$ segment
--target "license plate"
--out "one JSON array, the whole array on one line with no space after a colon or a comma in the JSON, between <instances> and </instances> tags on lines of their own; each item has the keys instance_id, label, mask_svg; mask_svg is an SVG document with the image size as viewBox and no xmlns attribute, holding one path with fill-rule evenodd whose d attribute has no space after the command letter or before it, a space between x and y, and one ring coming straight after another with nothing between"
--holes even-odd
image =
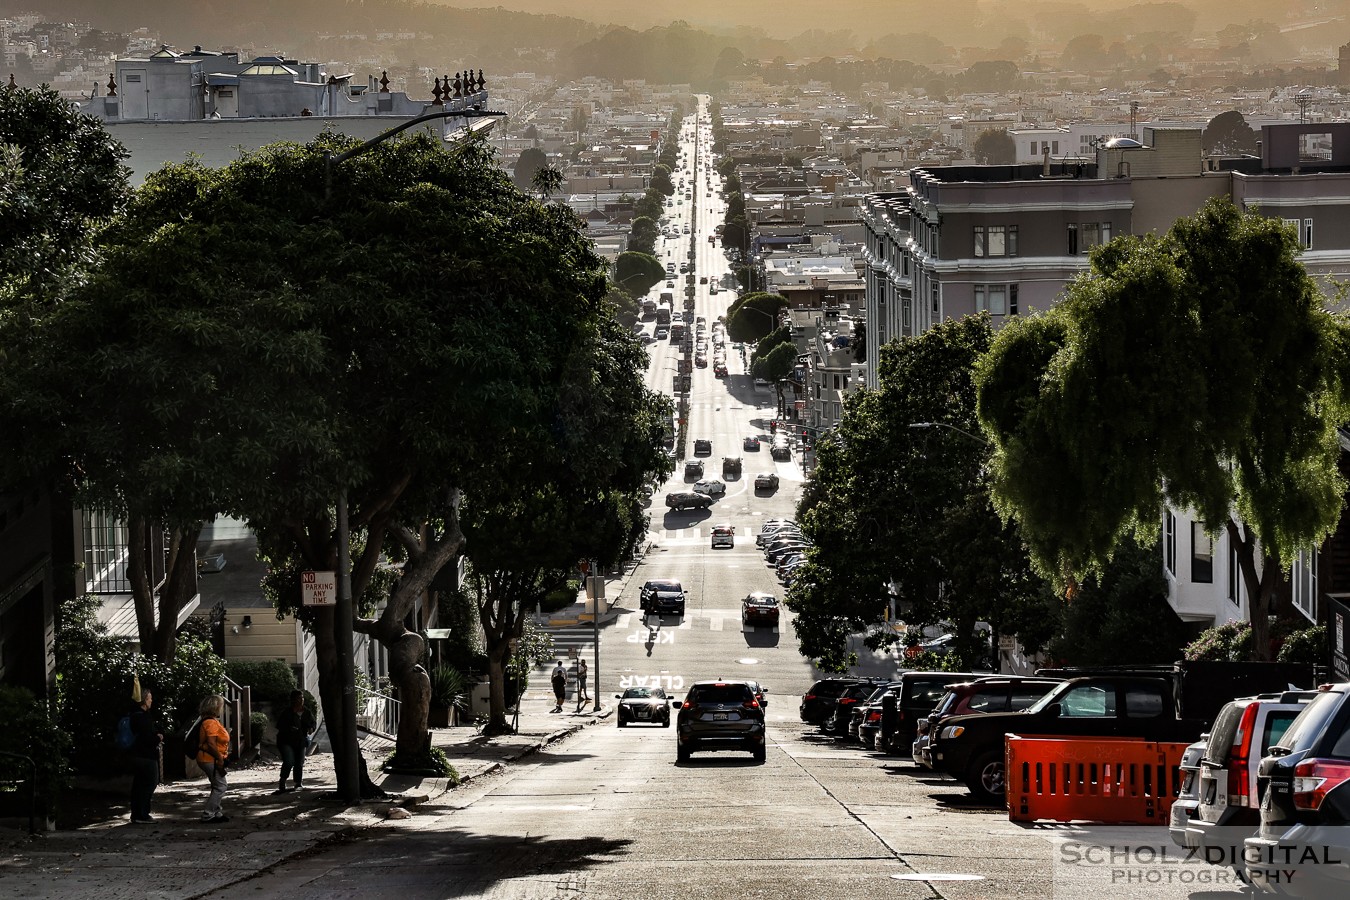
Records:
<instances>
[{"instance_id":1,"label":"license plate","mask_svg":"<svg viewBox=\"0 0 1350 900\"><path fill-rule=\"evenodd\" d=\"M713 720L728 720L728 714L724 712L717 712L713 714Z\"/></svg>"}]
</instances>

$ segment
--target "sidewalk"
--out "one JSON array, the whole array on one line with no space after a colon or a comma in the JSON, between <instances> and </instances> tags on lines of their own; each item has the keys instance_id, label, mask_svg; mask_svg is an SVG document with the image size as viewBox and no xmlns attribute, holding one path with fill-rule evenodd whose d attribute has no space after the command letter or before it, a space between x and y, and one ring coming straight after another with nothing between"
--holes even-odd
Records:
<instances>
[{"instance_id":1,"label":"sidewalk","mask_svg":"<svg viewBox=\"0 0 1350 900\"><path fill-rule=\"evenodd\" d=\"M347 807L332 797L336 786L332 754L316 753L305 762L303 791L274 794L280 769L275 754L264 751L262 762L231 769L223 807L230 821L218 825L199 822L207 792L205 779L159 785L153 803L154 825L132 825L129 821L129 777L76 784L62 808L68 812L58 831L29 836L26 820L0 819L0 896L33 898L161 898L177 900L201 896L248 879L288 859L386 821L391 807L403 807L416 817L419 810L452 805L456 787L450 778L386 775L378 768L393 748L381 740L382 748L363 751L372 779L396 799ZM612 709L576 713L574 698L561 714L552 713L552 696L522 699L518 734L487 738L477 734L471 726L432 730L433 744L446 753L463 787L611 715Z\"/></svg>"},{"instance_id":2,"label":"sidewalk","mask_svg":"<svg viewBox=\"0 0 1350 900\"><path fill-rule=\"evenodd\" d=\"M635 555L633 560L625 564L618 573L605 573L606 586L604 604L599 621L602 626L618 617L619 613L613 609L628 589L629 582L647 553L655 543L649 534L642 547ZM564 628L593 623L593 614L587 611L588 602L583 592L579 591L577 600L569 606L545 616L539 624L554 628ZM629 599L636 601L635 592Z\"/></svg>"}]
</instances>

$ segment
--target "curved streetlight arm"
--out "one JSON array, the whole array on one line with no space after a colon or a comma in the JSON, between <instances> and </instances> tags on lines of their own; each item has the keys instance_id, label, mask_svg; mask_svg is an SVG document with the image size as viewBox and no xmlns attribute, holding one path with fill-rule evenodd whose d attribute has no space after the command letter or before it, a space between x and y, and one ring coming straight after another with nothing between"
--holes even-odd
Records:
<instances>
[{"instance_id":1,"label":"curved streetlight arm","mask_svg":"<svg viewBox=\"0 0 1350 900\"><path fill-rule=\"evenodd\" d=\"M917 422L908 424L908 428L915 430L927 430L933 428L945 428L959 433L987 447L990 446L990 442L986 439L964 428L947 423L941 422Z\"/></svg>"},{"instance_id":2,"label":"curved streetlight arm","mask_svg":"<svg viewBox=\"0 0 1350 900\"><path fill-rule=\"evenodd\" d=\"M470 108L459 110L444 110L426 113L408 120L374 137L355 147L336 155L325 152L325 198L331 197L332 170L335 165L362 154L397 135L419 124L437 119L460 118L507 117L508 113L502 112Z\"/></svg>"}]
</instances>

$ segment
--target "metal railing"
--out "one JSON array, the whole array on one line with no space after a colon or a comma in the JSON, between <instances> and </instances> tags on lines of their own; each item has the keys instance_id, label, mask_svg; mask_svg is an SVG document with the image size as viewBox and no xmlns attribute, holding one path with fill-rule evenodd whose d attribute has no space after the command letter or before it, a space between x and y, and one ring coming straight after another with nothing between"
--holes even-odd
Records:
<instances>
[{"instance_id":1,"label":"metal railing","mask_svg":"<svg viewBox=\"0 0 1350 900\"><path fill-rule=\"evenodd\" d=\"M225 700L223 722L234 742L233 755L237 758L241 755L244 749L252 747L254 743L251 737L251 686L241 686L225 676L225 689L223 695Z\"/></svg>"},{"instance_id":2,"label":"metal railing","mask_svg":"<svg viewBox=\"0 0 1350 900\"><path fill-rule=\"evenodd\" d=\"M399 725L401 702L393 697L365 687L357 686L357 725L359 729L392 741L396 740Z\"/></svg>"}]
</instances>

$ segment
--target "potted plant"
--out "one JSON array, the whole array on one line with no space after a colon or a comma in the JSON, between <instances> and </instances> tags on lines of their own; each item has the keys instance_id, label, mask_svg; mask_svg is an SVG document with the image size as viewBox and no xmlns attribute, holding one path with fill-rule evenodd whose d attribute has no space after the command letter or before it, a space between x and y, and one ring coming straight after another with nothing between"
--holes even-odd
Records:
<instances>
[{"instance_id":1,"label":"potted plant","mask_svg":"<svg viewBox=\"0 0 1350 900\"><path fill-rule=\"evenodd\" d=\"M429 727L448 727L457 723L457 716L467 710L469 699L469 684L463 675L457 670L448 666L438 666L430 672L431 692L428 720Z\"/></svg>"}]
</instances>

